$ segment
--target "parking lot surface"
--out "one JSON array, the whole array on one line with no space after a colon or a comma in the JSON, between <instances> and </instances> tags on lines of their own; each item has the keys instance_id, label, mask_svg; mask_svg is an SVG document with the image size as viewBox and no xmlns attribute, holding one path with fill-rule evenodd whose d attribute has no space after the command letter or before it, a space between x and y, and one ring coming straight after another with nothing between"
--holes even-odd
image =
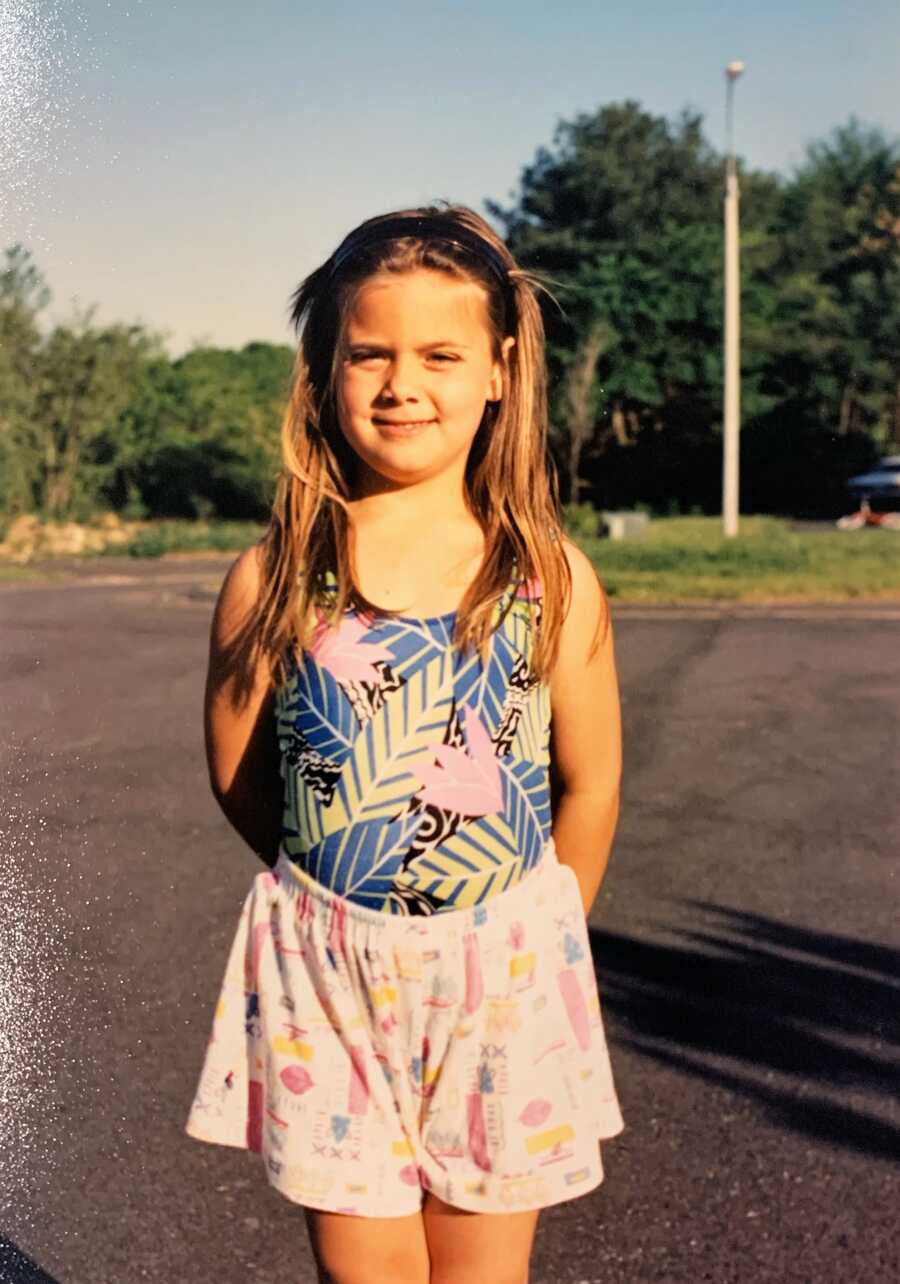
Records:
<instances>
[{"instance_id":1,"label":"parking lot surface","mask_svg":"<svg viewBox=\"0 0 900 1284\"><path fill-rule=\"evenodd\" d=\"M896 1211L900 1201L900 787L900 607L695 609L614 608L627 746L622 819L609 869L590 920L606 1025L627 1130L604 1147L605 1182L595 1193L543 1215L533 1264L532 1284L751 1284L890 1284L900 1278ZM0 588L4 764L0 857L0 1212L0 1281L69 1284L247 1284L313 1284L301 1211L268 1188L257 1157L192 1141L182 1133L237 915L258 863L229 828L208 791L200 716L209 618L226 562L211 560L84 567L64 582Z\"/></svg>"}]
</instances>

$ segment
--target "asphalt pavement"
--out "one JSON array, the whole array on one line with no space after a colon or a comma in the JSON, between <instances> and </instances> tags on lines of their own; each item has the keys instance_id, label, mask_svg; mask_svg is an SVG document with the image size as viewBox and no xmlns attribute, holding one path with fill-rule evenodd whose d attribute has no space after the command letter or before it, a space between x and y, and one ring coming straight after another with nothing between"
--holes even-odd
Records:
<instances>
[{"instance_id":1,"label":"asphalt pavement","mask_svg":"<svg viewBox=\"0 0 900 1284\"><path fill-rule=\"evenodd\" d=\"M900 851L900 603L835 608L613 608L625 720L625 783L621 824L591 924L606 1025L626 1130L602 1149L606 1179L598 1191L543 1214L533 1263L532 1284L893 1284L900 1279ZM0 1284L313 1284L301 1210L267 1187L258 1157L193 1141L183 1132L237 915L258 863L228 826L207 789L200 717L209 617L227 560L79 564L61 581L0 587L4 783L0 815Z\"/></svg>"}]
</instances>

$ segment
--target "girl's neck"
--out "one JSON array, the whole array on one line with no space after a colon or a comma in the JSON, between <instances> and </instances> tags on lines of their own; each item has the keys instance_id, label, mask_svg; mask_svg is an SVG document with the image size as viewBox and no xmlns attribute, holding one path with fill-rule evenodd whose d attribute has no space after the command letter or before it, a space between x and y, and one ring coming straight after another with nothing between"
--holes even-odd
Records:
<instances>
[{"instance_id":1,"label":"girl's neck","mask_svg":"<svg viewBox=\"0 0 900 1284\"><path fill-rule=\"evenodd\" d=\"M457 610L468 586L479 570L484 556L484 534L466 499L462 486L449 486L446 475L399 488L388 483L362 491L350 505L350 550L356 584L367 599L374 604L420 618L439 616Z\"/></svg>"},{"instance_id":2,"label":"girl's neck","mask_svg":"<svg viewBox=\"0 0 900 1284\"><path fill-rule=\"evenodd\" d=\"M397 485L376 475L360 478L355 498L350 502L352 522L357 526L398 527L417 527L424 530L436 526L445 526L450 523L477 524L467 501L462 478L450 480L444 474L407 485Z\"/></svg>"}]
</instances>

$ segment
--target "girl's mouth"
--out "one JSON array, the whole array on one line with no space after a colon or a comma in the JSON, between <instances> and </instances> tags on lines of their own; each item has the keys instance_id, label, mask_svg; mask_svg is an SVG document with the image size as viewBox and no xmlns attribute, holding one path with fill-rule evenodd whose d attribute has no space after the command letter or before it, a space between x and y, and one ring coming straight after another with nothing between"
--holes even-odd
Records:
<instances>
[{"instance_id":1,"label":"girl's mouth","mask_svg":"<svg viewBox=\"0 0 900 1284\"><path fill-rule=\"evenodd\" d=\"M373 422L378 429L389 436L409 436L436 422L434 419L402 421L394 421L374 417Z\"/></svg>"}]
</instances>

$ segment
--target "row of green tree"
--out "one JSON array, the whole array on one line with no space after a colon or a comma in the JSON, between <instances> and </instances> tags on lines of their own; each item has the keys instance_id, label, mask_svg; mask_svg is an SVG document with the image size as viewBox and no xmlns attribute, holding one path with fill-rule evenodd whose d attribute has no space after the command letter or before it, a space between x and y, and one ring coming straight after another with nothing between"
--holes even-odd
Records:
<instances>
[{"instance_id":1,"label":"row of green tree","mask_svg":"<svg viewBox=\"0 0 900 1284\"><path fill-rule=\"evenodd\" d=\"M18 245L7 251L0 277L0 511L8 517L24 511L84 520L100 509L112 509L130 517L160 516L261 518L270 500L279 459L279 423L293 360L290 347L254 342L237 351L198 346L176 361L168 358L161 337L138 325L97 326L92 309L43 333L37 323L50 295L29 253Z\"/></svg>"},{"instance_id":2,"label":"row of green tree","mask_svg":"<svg viewBox=\"0 0 900 1284\"><path fill-rule=\"evenodd\" d=\"M716 512L721 492L723 234L722 229L723 161L703 137L701 117L687 113L670 123L626 102L565 122L524 173L513 206L490 206L517 258L559 280L561 309L547 311L557 422L565 426L557 447L570 495L590 497L606 507L643 500L663 509L671 501ZM844 480L893 444L900 448L900 144L853 121L808 148L804 162L790 179L741 169L742 275L742 506L749 511L829 513L847 504Z\"/></svg>"},{"instance_id":3,"label":"row of green tree","mask_svg":"<svg viewBox=\"0 0 900 1284\"><path fill-rule=\"evenodd\" d=\"M659 510L718 509L721 476L723 159L710 145L695 113L667 121L629 103L608 105L560 125L550 146L538 150L509 206L487 205L518 259L547 278L546 314L552 400L552 442L566 497L615 508L644 502ZM900 449L900 145L853 121L808 148L803 164L788 178L741 168L743 365L742 506L746 510L830 514L846 507L845 479L891 447ZM101 506L136 514L256 517L265 513L277 464L278 425L293 359L289 347L253 342L238 352L199 347L170 361L160 339L140 326L97 326L90 311L45 333L38 324L49 293L28 251L14 246L0 274L0 510L83 516Z\"/></svg>"}]
</instances>

